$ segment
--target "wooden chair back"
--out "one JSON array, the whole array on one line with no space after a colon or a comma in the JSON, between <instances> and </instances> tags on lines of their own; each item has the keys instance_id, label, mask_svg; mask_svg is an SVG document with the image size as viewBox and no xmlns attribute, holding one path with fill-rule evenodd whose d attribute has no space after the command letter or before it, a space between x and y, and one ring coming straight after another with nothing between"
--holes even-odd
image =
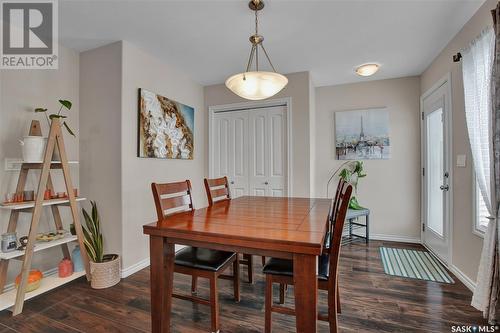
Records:
<instances>
[{"instance_id":1,"label":"wooden chair back","mask_svg":"<svg viewBox=\"0 0 500 333\"><path fill-rule=\"evenodd\" d=\"M216 202L226 200L230 200L231 198L229 187L229 182L226 176L220 178L210 179L205 178L204 181L206 191L208 199L209 206L211 206Z\"/></svg>"},{"instance_id":2,"label":"wooden chair back","mask_svg":"<svg viewBox=\"0 0 500 333\"><path fill-rule=\"evenodd\" d=\"M333 231L330 236L331 238L329 253L329 282L332 283L331 287L336 289L336 281L338 264L339 260L343 229L346 216L353 188L351 184L342 181L341 188L338 196L338 200L334 214L335 217L333 225Z\"/></svg>"},{"instance_id":3,"label":"wooden chair back","mask_svg":"<svg viewBox=\"0 0 500 333\"><path fill-rule=\"evenodd\" d=\"M192 190L190 180L185 181L159 184L157 183L152 183L151 185L156 208L158 219L160 220L164 219L174 211L176 212L185 211L193 211L192 196ZM183 207L186 209L181 209Z\"/></svg>"},{"instance_id":4,"label":"wooden chair back","mask_svg":"<svg viewBox=\"0 0 500 333\"><path fill-rule=\"evenodd\" d=\"M347 183L341 179L339 179L338 185L336 191L336 193L331 205L329 215L329 235L333 234L333 229L337 212L338 212L339 200L340 195L344 187Z\"/></svg>"}]
</instances>

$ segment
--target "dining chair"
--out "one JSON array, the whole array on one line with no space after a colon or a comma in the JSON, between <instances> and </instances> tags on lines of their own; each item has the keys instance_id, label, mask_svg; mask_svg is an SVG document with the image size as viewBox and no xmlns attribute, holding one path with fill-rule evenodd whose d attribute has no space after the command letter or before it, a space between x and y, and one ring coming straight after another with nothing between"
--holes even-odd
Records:
<instances>
[{"instance_id":1,"label":"dining chair","mask_svg":"<svg viewBox=\"0 0 500 333\"><path fill-rule=\"evenodd\" d=\"M213 206L217 202L226 201L231 200L231 196L230 192L228 179L225 176L220 178L210 179L205 178L204 181L206 191L208 199L209 206ZM247 267L248 277L248 281L251 285L253 282L253 256L250 254L243 254L243 259L239 260L240 264Z\"/></svg>"},{"instance_id":2,"label":"dining chair","mask_svg":"<svg viewBox=\"0 0 500 333\"><path fill-rule=\"evenodd\" d=\"M328 321L331 333L337 332L337 314L340 309L338 295L338 265L340 253L342 234L345 218L352 192L352 185L342 181L340 185L341 188L337 198L334 202L334 208L333 215L335 218L331 227L332 231L329 236L331 245L329 251L318 257L318 287L319 289L328 291L328 315L318 314L318 320ZM284 314L295 315L295 310L284 306L273 304L273 295L272 291L273 283L280 283L280 285L294 285L293 268L293 261L285 259L270 258L262 271L266 276L265 311L265 333L271 333L272 312L276 312Z\"/></svg>"},{"instance_id":3,"label":"dining chair","mask_svg":"<svg viewBox=\"0 0 500 333\"><path fill-rule=\"evenodd\" d=\"M339 180L335 195L330 204L329 210L327 218L327 230L325 234L325 237L322 254L328 254L330 248L332 229L334 223L335 215L337 210L338 200L339 195L345 183L341 178ZM285 300L285 294L287 290L288 285L284 284L280 284L279 293L279 304L284 304ZM341 313L340 306L340 296L338 284L337 285L337 307L338 313Z\"/></svg>"},{"instance_id":4,"label":"dining chair","mask_svg":"<svg viewBox=\"0 0 500 333\"><path fill-rule=\"evenodd\" d=\"M217 281L218 278L228 279L233 280L234 297L237 302L240 302L239 279L239 263L237 253L195 247L187 246L176 252L175 259L174 272L192 276L191 295L171 293L173 297L202 304L209 305L211 310L211 331L216 333L219 329L219 311ZM152 183L152 190L158 217L159 220L167 220L178 214L183 214L194 211L192 200L192 190L190 180L179 182L160 184ZM196 296L197 282L198 277L209 279L210 291L210 296L209 300ZM221 274L232 265L233 267L233 275L231 276Z\"/></svg>"}]
</instances>

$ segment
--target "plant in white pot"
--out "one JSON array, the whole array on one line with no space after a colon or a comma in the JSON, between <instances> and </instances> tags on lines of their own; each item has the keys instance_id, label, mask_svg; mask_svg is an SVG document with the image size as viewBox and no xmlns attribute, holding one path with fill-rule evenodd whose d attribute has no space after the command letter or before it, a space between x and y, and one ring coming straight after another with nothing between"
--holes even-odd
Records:
<instances>
[{"instance_id":1,"label":"plant in white pot","mask_svg":"<svg viewBox=\"0 0 500 333\"><path fill-rule=\"evenodd\" d=\"M119 256L115 254L104 254L103 239L100 227L100 220L96 203L91 200L92 210L90 216L87 211L82 208L82 210L85 220L85 225L83 229L84 235L84 244L90 260L91 286L95 289L101 289L110 287L116 284L120 281L120 263Z\"/></svg>"},{"instance_id":2,"label":"plant in white pot","mask_svg":"<svg viewBox=\"0 0 500 333\"><path fill-rule=\"evenodd\" d=\"M23 140L19 140L22 146L23 161L27 162L41 162L44 156L47 139L46 137L38 136L25 136ZM71 110L72 106L72 102L68 100L59 100L60 107L57 113L47 114L48 109L39 107L34 109L34 113L44 113L46 119L49 126L50 127L52 119L61 119L63 125L71 136L75 136L75 134L64 119L68 117L62 113ZM56 148L53 155L53 160L59 160L58 150Z\"/></svg>"}]
</instances>

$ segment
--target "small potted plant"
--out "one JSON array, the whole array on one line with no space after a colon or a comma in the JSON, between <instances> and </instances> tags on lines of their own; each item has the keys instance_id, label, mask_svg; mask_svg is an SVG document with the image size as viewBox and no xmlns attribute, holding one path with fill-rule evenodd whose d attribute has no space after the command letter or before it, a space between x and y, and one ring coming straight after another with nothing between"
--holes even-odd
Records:
<instances>
[{"instance_id":1,"label":"small potted plant","mask_svg":"<svg viewBox=\"0 0 500 333\"><path fill-rule=\"evenodd\" d=\"M24 141L20 141L23 148L23 159L35 160L35 159L39 161L43 159L43 154L45 153L45 149L47 138L39 136L28 136L24 137ZM53 119L60 119L64 127L70 135L75 136L73 131L65 120L67 116L63 114L65 110L69 111L72 107L72 102L68 100L59 100L60 107L57 113L47 114L48 109L40 107L34 109L34 113L43 113L47 121L49 128ZM60 160L59 153L57 149L55 149L53 155L53 160L57 161ZM35 146L35 149L31 148Z\"/></svg>"},{"instance_id":2,"label":"small potted plant","mask_svg":"<svg viewBox=\"0 0 500 333\"><path fill-rule=\"evenodd\" d=\"M363 162L359 161L346 161L333 173L328 182L328 186L336 174L343 180L352 184L355 190L355 194L357 195L357 188L359 179L367 176L364 172ZM365 209L359 203L355 195L352 195L349 204L349 209L360 210ZM328 194L328 188L327 190L327 196Z\"/></svg>"},{"instance_id":3,"label":"small potted plant","mask_svg":"<svg viewBox=\"0 0 500 333\"><path fill-rule=\"evenodd\" d=\"M91 215L84 209L82 209L85 221L85 225L83 229L84 237L84 243L90 262L91 284L92 288L97 289L101 289L110 287L116 284L120 281L120 264L119 255L115 254L104 254L103 250L103 238L100 227L100 220L96 203L91 201L92 208Z\"/></svg>"}]
</instances>

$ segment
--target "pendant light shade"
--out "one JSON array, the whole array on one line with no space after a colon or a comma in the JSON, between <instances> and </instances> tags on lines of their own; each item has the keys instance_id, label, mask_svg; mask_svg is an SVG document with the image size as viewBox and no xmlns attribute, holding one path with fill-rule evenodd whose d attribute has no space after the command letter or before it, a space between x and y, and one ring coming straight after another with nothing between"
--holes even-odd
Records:
<instances>
[{"instance_id":1,"label":"pendant light shade","mask_svg":"<svg viewBox=\"0 0 500 333\"><path fill-rule=\"evenodd\" d=\"M240 97L250 100L262 100L273 96L282 90L287 85L288 80L284 75L277 73L263 45L264 37L258 34L258 12L264 8L264 3L260 0L251 0L248 7L255 12L255 34L249 38L252 45L246 71L241 73L236 74L228 78L225 83L228 89ZM259 71L259 48L262 50L273 71ZM255 60L255 71L250 70Z\"/></svg>"},{"instance_id":2,"label":"pendant light shade","mask_svg":"<svg viewBox=\"0 0 500 333\"><path fill-rule=\"evenodd\" d=\"M288 79L283 75L273 72L253 71L251 72L245 72L234 75L227 79L225 84L235 94L243 98L251 100L261 100L273 96L282 90L288 84Z\"/></svg>"}]
</instances>

